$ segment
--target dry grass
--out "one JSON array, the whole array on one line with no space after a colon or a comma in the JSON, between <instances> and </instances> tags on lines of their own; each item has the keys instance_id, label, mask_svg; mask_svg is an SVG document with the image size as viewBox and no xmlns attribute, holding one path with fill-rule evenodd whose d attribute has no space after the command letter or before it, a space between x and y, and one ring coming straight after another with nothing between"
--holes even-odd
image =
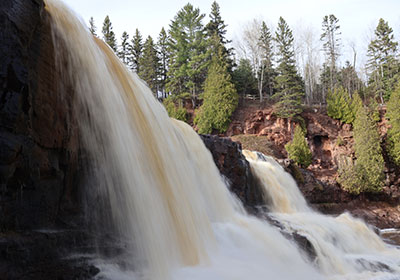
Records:
<instances>
[{"instance_id":1,"label":"dry grass","mask_svg":"<svg viewBox=\"0 0 400 280\"><path fill-rule=\"evenodd\" d=\"M231 137L232 140L236 142L240 142L242 144L242 148L247 150L256 151L260 152L266 155L275 156L272 148L273 144L268 140L266 136L248 135L240 134L242 135L236 135Z\"/></svg>"}]
</instances>

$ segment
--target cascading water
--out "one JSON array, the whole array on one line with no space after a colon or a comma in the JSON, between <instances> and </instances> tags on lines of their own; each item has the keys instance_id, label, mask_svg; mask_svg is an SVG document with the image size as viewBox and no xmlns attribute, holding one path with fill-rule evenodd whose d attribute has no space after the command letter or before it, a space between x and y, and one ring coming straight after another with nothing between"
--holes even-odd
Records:
<instances>
[{"instance_id":1,"label":"cascading water","mask_svg":"<svg viewBox=\"0 0 400 280\"><path fill-rule=\"evenodd\" d=\"M146 85L123 65L108 46L90 34L85 25L63 4L56 0L46 0L46 9L50 13L55 48L58 52L58 64L66 79L74 85L77 113L83 141L89 155L98 197L106 198L118 236L130 245L125 249L132 254L126 262L131 265L124 269L104 269L101 275L107 279L303 279L324 279L332 277L363 279L375 276L374 272L363 273L357 260L362 256L369 262L373 257L391 268L391 276L399 270L400 257L396 250L388 249L382 241L362 223L345 216L337 218L326 218L310 211L300 193L277 197L281 192L285 192L287 181L285 173L263 167L254 172L267 185L267 177L275 180L272 185L279 186L281 191L265 193L274 201L272 209L281 212L272 214L286 228L303 233L313 243L318 255L317 265L311 264L297 246L282 235L281 231L265 221L247 215L238 201L230 194L215 165L210 154L197 134L186 124L170 119L162 106L154 97ZM313 217L317 217L327 222L312 223ZM256 160L250 160L254 169L261 163ZM290 189L298 189L292 180Z\"/></svg>"},{"instance_id":2,"label":"cascading water","mask_svg":"<svg viewBox=\"0 0 400 280\"><path fill-rule=\"evenodd\" d=\"M269 204L271 212L270 216L277 221L289 232L295 232L307 238L313 246L317 255L317 266L327 275L337 275L332 279L368 279L378 277L390 277L376 279L400 279L400 251L394 248L389 248L379 237L376 233L363 222L352 217L348 214L343 214L337 217L325 216L314 211L308 207L292 177L272 158L256 152L242 151L251 165L253 173L261 180L265 195L273 202Z\"/></svg>"}]
</instances>

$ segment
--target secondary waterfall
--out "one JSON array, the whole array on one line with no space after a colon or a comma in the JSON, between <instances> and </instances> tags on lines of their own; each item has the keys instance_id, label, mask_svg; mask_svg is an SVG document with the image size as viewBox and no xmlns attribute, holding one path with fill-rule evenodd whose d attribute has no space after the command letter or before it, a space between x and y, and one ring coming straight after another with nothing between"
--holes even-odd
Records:
<instances>
[{"instance_id":1,"label":"secondary waterfall","mask_svg":"<svg viewBox=\"0 0 400 280\"><path fill-rule=\"evenodd\" d=\"M273 200L271 216L289 231L295 231L307 237L316 249L317 260L311 263L305 254L276 227L263 220L247 215L238 201L228 190L215 165L211 155L195 132L186 124L170 119L163 107L154 97L146 85L133 73L129 71L106 44L91 35L83 22L61 2L56 0L46 0L46 8L50 15L54 42L58 64L65 77L73 86L76 93L76 110L84 144L89 154L94 185L99 198L106 199L117 235L129 244L126 250L131 253L126 261L130 266L123 268L104 266L101 276L107 279L192 279L227 279L363 279L391 276L391 280L400 270L400 253L395 249L387 247L365 224L346 215L335 218L322 216L309 209L292 179L272 160L259 160L257 154L247 153L253 169L266 188L264 193Z\"/></svg>"}]
</instances>

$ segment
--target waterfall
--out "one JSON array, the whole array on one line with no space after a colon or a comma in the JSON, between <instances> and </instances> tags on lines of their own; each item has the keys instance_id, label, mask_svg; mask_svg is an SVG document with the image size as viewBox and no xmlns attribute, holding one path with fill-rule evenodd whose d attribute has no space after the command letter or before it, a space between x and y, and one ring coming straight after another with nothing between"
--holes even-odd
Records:
<instances>
[{"instance_id":1,"label":"waterfall","mask_svg":"<svg viewBox=\"0 0 400 280\"><path fill-rule=\"evenodd\" d=\"M274 178L273 186L279 186L280 191L266 192L274 202L272 215L288 230L300 232L309 239L314 246L318 256L317 263L312 263L296 244L283 234L281 229L270 225L267 221L247 215L238 201L228 190L215 165L211 155L197 134L186 124L169 118L163 106L155 99L147 86L134 73L130 72L105 43L90 34L83 21L61 2L56 0L46 0L46 9L50 15L58 69L72 86L75 93L75 107L83 143L89 155L93 196L105 201L118 237L126 242L127 266L123 267L104 265L101 273L102 279L179 279L227 279L317 279L336 278L367 279L379 274L392 275L398 271L400 258L397 251L389 248L364 224L345 215L338 218L324 217L313 212L309 209L293 181L290 181L291 194L274 199L285 191L288 175L277 167L269 168L260 167L256 174L268 189L268 180ZM391 273L357 264L358 255L369 261L375 258L390 268ZM251 163L254 168L261 162L254 158ZM314 217L327 222L313 224Z\"/></svg>"},{"instance_id":2,"label":"waterfall","mask_svg":"<svg viewBox=\"0 0 400 280\"><path fill-rule=\"evenodd\" d=\"M346 279L368 279L379 276L396 274L400 277L400 251L390 247L381 240L377 234L361 220L353 218L347 213L334 217L323 215L312 210L307 204L293 179L273 158L257 152L242 151L250 163L252 171L262 183L263 190L269 202L271 212L270 216L274 219L289 232L295 232L307 238L312 244L317 256L316 261L319 268L327 275L341 274ZM397 278L383 278L387 279L399 279Z\"/></svg>"}]
</instances>

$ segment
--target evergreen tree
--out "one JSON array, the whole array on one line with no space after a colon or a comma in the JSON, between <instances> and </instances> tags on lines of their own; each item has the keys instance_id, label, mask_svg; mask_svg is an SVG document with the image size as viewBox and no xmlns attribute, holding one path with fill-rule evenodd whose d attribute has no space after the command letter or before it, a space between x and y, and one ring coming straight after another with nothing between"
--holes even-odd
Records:
<instances>
[{"instance_id":1,"label":"evergreen tree","mask_svg":"<svg viewBox=\"0 0 400 280\"><path fill-rule=\"evenodd\" d=\"M202 21L204 14L201 14L198 8L195 9L191 4L187 4L176 15L170 25L169 37L169 44L170 55L167 84L166 89L174 94L179 96L190 95L194 106L201 90L205 79L207 68L207 61L206 44L204 28Z\"/></svg>"},{"instance_id":2,"label":"evergreen tree","mask_svg":"<svg viewBox=\"0 0 400 280\"><path fill-rule=\"evenodd\" d=\"M91 17L89 21L89 30L91 33L93 35L97 37L97 36L96 32L97 28L95 25L93 17Z\"/></svg>"},{"instance_id":3,"label":"evergreen tree","mask_svg":"<svg viewBox=\"0 0 400 280\"><path fill-rule=\"evenodd\" d=\"M168 36L164 28L162 28L159 35L157 44L159 60L159 71L158 69L159 76L159 80L160 90L163 94L164 99L166 97L166 93L165 88L167 79L168 67L169 58L168 39L169 41Z\"/></svg>"},{"instance_id":4,"label":"evergreen tree","mask_svg":"<svg viewBox=\"0 0 400 280\"><path fill-rule=\"evenodd\" d=\"M253 71L251 66L251 62L247 59L241 58L243 59L240 59L238 67L233 71L232 76L232 80L236 87L237 91L238 94L243 96L247 94L252 95L256 95L257 93L257 86L256 84L257 82L253 74Z\"/></svg>"},{"instance_id":5,"label":"evergreen tree","mask_svg":"<svg viewBox=\"0 0 400 280\"><path fill-rule=\"evenodd\" d=\"M366 108L362 105L357 109L356 118L354 122L354 144L356 160L354 164L348 162L340 167L339 172L339 182L343 188L352 193L357 194L361 192L377 192L382 190L384 175L384 162L380 142L380 137L374 120L370 117Z\"/></svg>"},{"instance_id":6,"label":"evergreen tree","mask_svg":"<svg viewBox=\"0 0 400 280\"><path fill-rule=\"evenodd\" d=\"M114 52L117 52L117 44L115 36L115 34L113 31L112 24L110 20L108 14L104 19L102 31L103 36L103 40L112 48Z\"/></svg>"},{"instance_id":7,"label":"evergreen tree","mask_svg":"<svg viewBox=\"0 0 400 280\"><path fill-rule=\"evenodd\" d=\"M288 154L288 157L293 160L296 164L304 168L306 168L311 164L312 160L312 153L309 147L303 131L299 124L295 128L293 139L292 141L285 145L285 148Z\"/></svg>"},{"instance_id":8,"label":"evergreen tree","mask_svg":"<svg viewBox=\"0 0 400 280\"><path fill-rule=\"evenodd\" d=\"M275 80L276 84L276 91L275 97L279 98L276 108L278 116L285 118L290 118L302 112L302 108L301 103L304 96L303 84L300 76L298 75L295 63L293 45L294 38L293 37L292 32L284 19L280 17L275 39L278 47L278 64L277 71L278 75Z\"/></svg>"},{"instance_id":9,"label":"evergreen tree","mask_svg":"<svg viewBox=\"0 0 400 280\"><path fill-rule=\"evenodd\" d=\"M398 43L394 39L393 30L389 27L388 22L386 22L381 18L375 31L375 38L370 43L368 47L368 52L367 54L369 58L367 66L370 71L369 87L378 95L382 103L390 98L390 95L393 90L398 79L397 74L399 70L399 66L396 59Z\"/></svg>"},{"instance_id":10,"label":"evergreen tree","mask_svg":"<svg viewBox=\"0 0 400 280\"><path fill-rule=\"evenodd\" d=\"M211 133L214 129L224 133L229 125L231 116L238 104L238 96L234 85L231 81L231 77L223 54L223 46L221 45L218 51L218 55L213 57L211 64L209 68L204 90L202 106L198 110L194 121L198 128L198 133Z\"/></svg>"},{"instance_id":11,"label":"evergreen tree","mask_svg":"<svg viewBox=\"0 0 400 280\"><path fill-rule=\"evenodd\" d=\"M345 123L351 124L355 121L357 109L362 102L361 99L357 93L355 93L353 98L350 98L347 90L342 87L338 87L340 88L335 88L334 92L329 92L327 96L327 114L332 118L337 119Z\"/></svg>"},{"instance_id":12,"label":"evergreen tree","mask_svg":"<svg viewBox=\"0 0 400 280\"><path fill-rule=\"evenodd\" d=\"M394 92L393 92L387 105L387 112L386 116L389 120L390 128L388 131L388 148L389 154L395 163L400 167L400 86L398 86Z\"/></svg>"},{"instance_id":13,"label":"evergreen tree","mask_svg":"<svg viewBox=\"0 0 400 280\"><path fill-rule=\"evenodd\" d=\"M148 85L152 91L157 98L158 88L158 80L159 62L157 54L157 50L153 40L149 35L145 42L143 50L143 54L140 58L140 70L138 74Z\"/></svg>"},{"instance_id":14,"label":"evergreen tree","mask_svg":"<svg viewBox=\"0 0 400 280\"><path fill-rule=\"evenodd\" d=\"M362 89L363 85L363 81L359 78L357 73L353 66L351 65L349 61L345 61L345 67L342 68L338 74L338 85L346 89L350 97L356 92L358 92Z\"/></svg>"},{"instance_id":15,"label":"evergreen tree","mask_svg":"<svg viewBox=\"0 0 400 280\"><path fill-rule=\"evenodd\" d=\"M131 45L132 43L131 52L131 61L130 63L131 69L137 73L139 73L140 69L140 59L142 55L143 47L142 38L141 34L138 29L136 29L134 37L132 38Z\"/></svg>"},{"instance_id":16,"label":"evergreen tree","mask_svg":"<svg viewBox=\"0 0 400 280\"><path fill-rule=\"evenodd\" d=\"M326 63L329 67L329 87L332 92L336 86L337 80L337 71L336 67L337 61L339 55L340 41L340 36L341 34L339 30L340 29L339 20L332 14L323 18L322 27L321 41L323 41L323 48L325 52L327 58Z\"/></svg>"},{"instance_id":17,"label":"evergreen tree","mask_svg":"<svg viewBox=\"0 0 400 280\"><path fill-rule=\"evenodd\" d=\"M231 72L234 65L232 57L233 55L233 48L227 48L226 45L232 42L225 38L227 25L224 22L220 14L220 7L218 3L214 1L211 6L210 21L206 26L207 38L212 40L213 36L217 35L219 39L219 44L223 45L223 52L228 66L228 70ZM211 44L211 52L215 51L215 46Z\"/></svg>"},{"instance_id":18,"label":"evergreen tree","mask_svg":"<svg viewBox=\"0 0 400 280\"><path fill-rule=\"evenodd\" d=\"M121 42L120 50L118 53L119 58L123 61L124 64L128 65L129 60L130 56L131 47L129 43L129 34L125 31L124 31L121 38L122 44Z\"/></svg>"},{"instance_id":19,"label":"evergreen tree","mask_svg":"<svg viewBox=\"0 0 400 280\"><path fill-rule=\"evenodd\" d=\"M259 45L261 49L262 53L262 63L261 70L259 74L261 77L259 80L261 84L259 86L259 90L265 90L271 97L274 92L274 80L276 75L275 71L273 67L273 44L272 46L273 39L269 29L263 20L261 28L261 33L259 41ZM262 96L262 92L260 92L260 96Z\"/></svg>"}]
</instances>

